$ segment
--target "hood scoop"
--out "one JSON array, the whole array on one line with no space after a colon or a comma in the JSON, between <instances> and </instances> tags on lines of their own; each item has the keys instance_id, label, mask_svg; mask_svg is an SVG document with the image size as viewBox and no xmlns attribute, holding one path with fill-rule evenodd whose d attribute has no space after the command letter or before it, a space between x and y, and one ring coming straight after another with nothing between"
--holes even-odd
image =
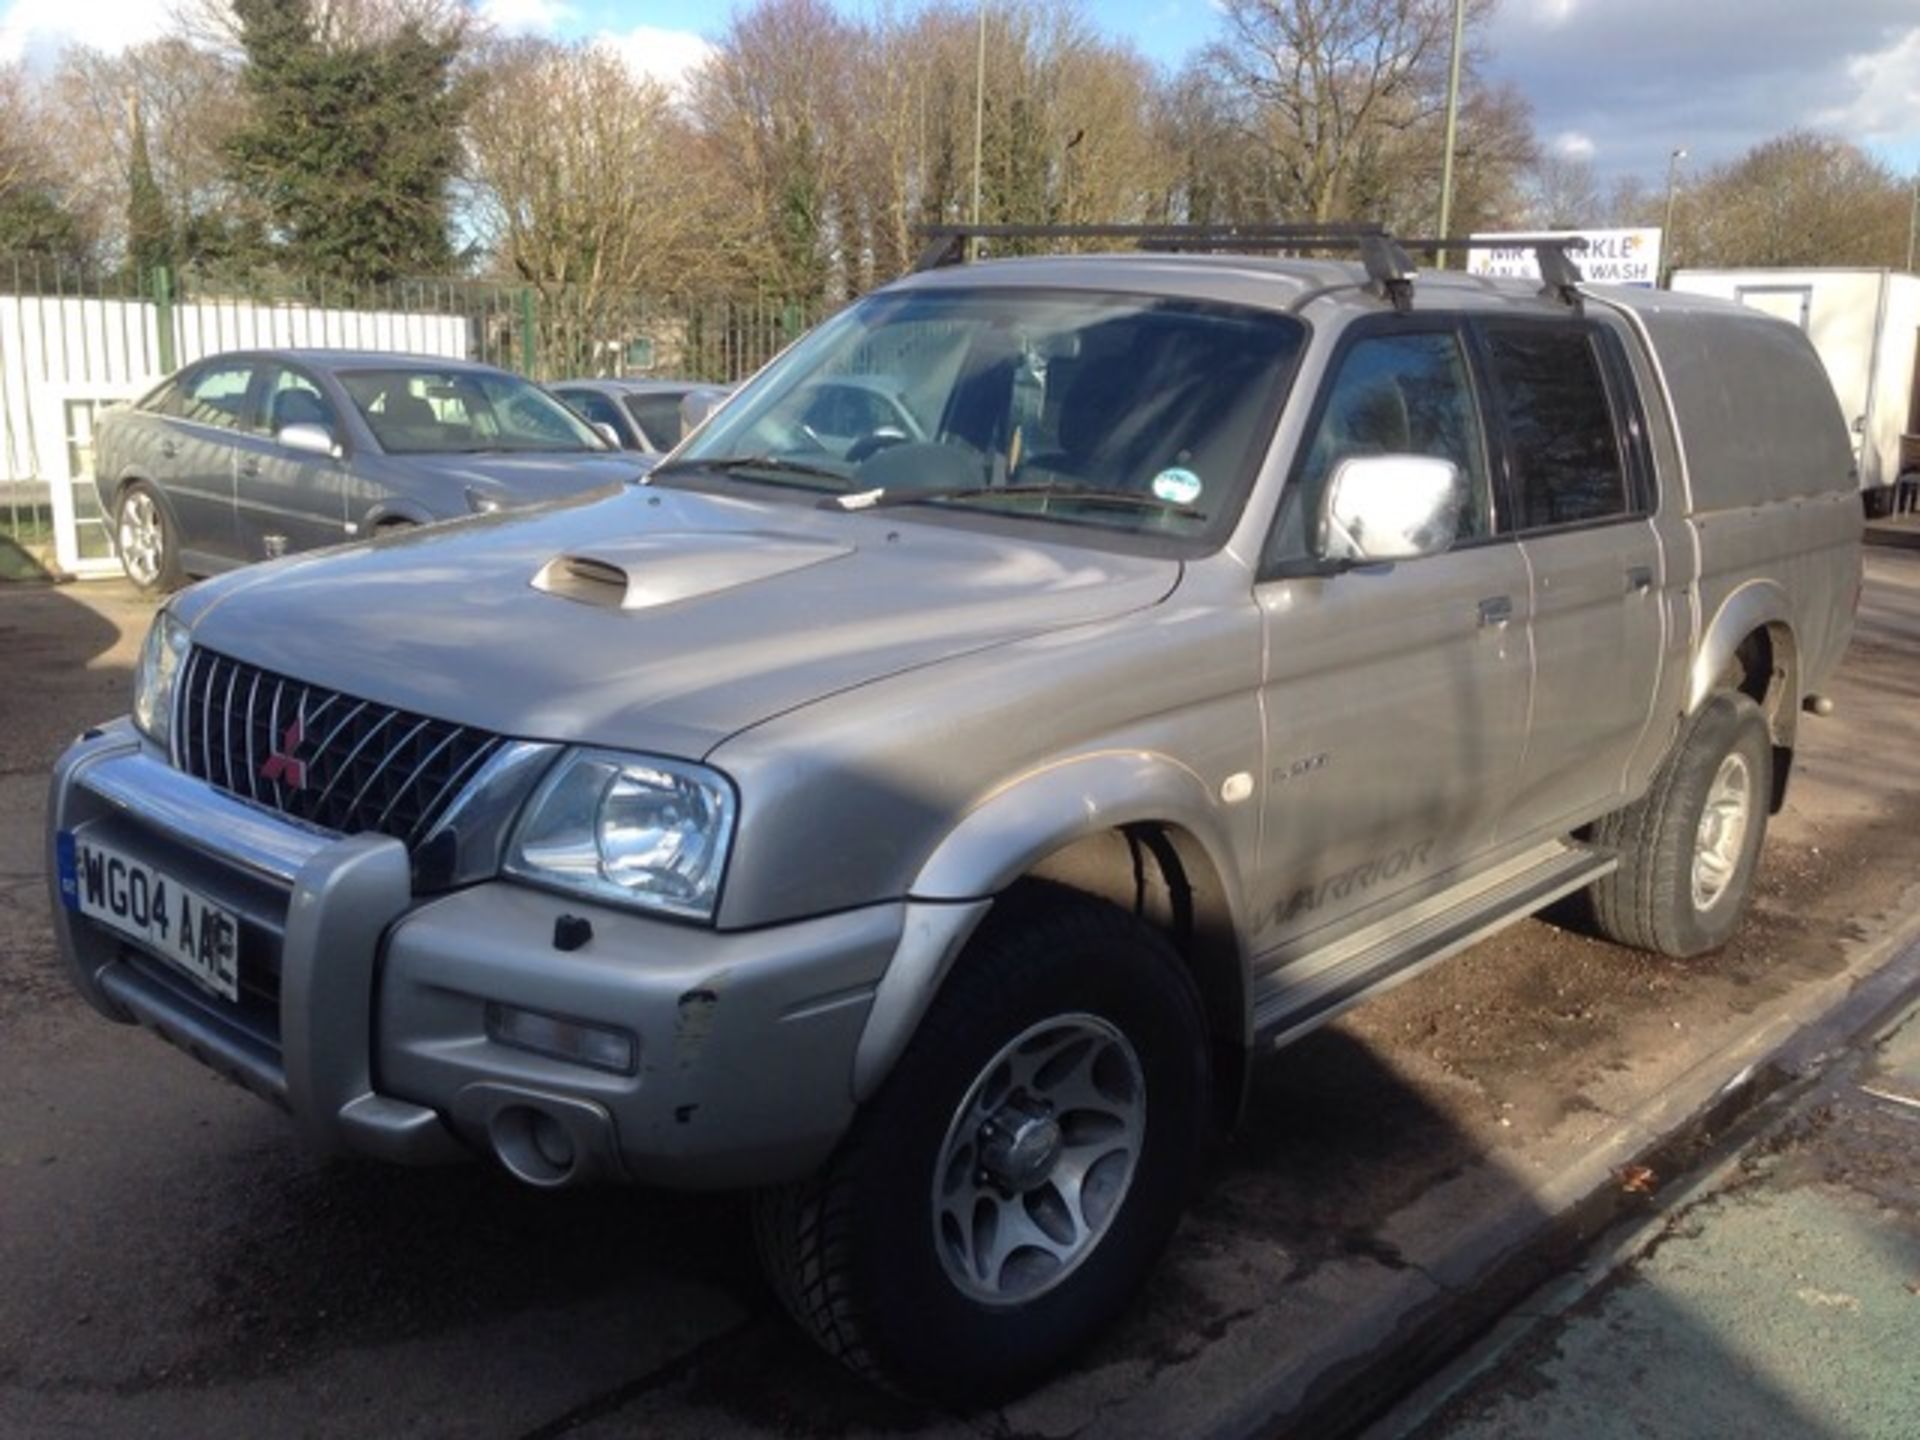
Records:
<instances>
[{"instance_id":1,"label":"hood scoop","mask_svg":"<svg viewBox=\"0 0 1920 1440\"><path fill-rule=\"evenodd\" d=\"M658 533L609 542L556 557L543 565L530 582L536 590L579 603L620 610L646 610L707 596L853 554L853 547L822 540L760 532L687 531Z\"/></svg>"}]
</instances>

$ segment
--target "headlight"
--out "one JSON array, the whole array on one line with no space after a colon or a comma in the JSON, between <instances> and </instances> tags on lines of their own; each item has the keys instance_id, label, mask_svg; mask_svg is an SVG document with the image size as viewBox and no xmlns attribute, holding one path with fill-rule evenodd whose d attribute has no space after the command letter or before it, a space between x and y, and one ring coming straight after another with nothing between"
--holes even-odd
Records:
<instances>
[{"instance_id":1,"label":"headlight","mask_svg":"<svg viewBox=\"0 0 1920 1440\"><path fill-rule=\"evenodd\" d=\"M163 608L156 616L148 632L135 670L133 702L133 718L139 729L162 748L169 748L175 689L190 645L189 630Z\"/></svg>"},{"instance_id":2,"label":"headlight","mask_svg":"<svg viewBox=\"0 0 1920 1440\"><path fill-rule=\"evenodd\" d=\"M505 869L511 875L611 902L703 919L713 916L735 821L735 796L728 780L706 767L685 762L604 751L571 751L536 793L510 844Z\"/></svg>"}]
</instances>

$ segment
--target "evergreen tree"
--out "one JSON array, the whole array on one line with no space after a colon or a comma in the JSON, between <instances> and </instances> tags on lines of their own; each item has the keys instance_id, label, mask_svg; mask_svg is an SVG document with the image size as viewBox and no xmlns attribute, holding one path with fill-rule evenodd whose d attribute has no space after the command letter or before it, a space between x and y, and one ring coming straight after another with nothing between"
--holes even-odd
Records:
<instances>
[{"instance_id":1,"label":"evergreen tree","mask_svg":"<svg viewBox=\"0 0 1920 1440\"><path fill-rule=\"evenodd\" d=\"M402 275L439 273L449 266L450 183L459 157L458 134L467 95L455 72L464 38L458 28L430 28L418 18L403 18L383 32L328 40L321 33L313 0L235 0L233 7L245 60L241 78L251 106L248 118L228 144L235 184L260 204L270 226L269 247L284 266L303 275L350 282L385 281Z\"/></svg>"},{"instance_id":2,"label":"evergreen tree","mask_svg":"<svg viewBox=\"0 0 1920 1440\"><path fill-rule=\"evenodd\" d=\"M130 98L129 194L127 208L128 261L139 284L148 285L155 269L162 266L172 267L176 260L173 226L164 197L154 176L144 120L136 98Z\"/></svg>"},{"instance_id":3,"label":"evergreen tree","mask_svg":"<svg viewBox=\"0 0 1920 1440\"><path fill-rule=\"evenodd\" d=\"M88 257L87 237L82 226L51 186L33 185L0 188L0 256L44 259L84 265Z\"/></svg>"}]
</instances>

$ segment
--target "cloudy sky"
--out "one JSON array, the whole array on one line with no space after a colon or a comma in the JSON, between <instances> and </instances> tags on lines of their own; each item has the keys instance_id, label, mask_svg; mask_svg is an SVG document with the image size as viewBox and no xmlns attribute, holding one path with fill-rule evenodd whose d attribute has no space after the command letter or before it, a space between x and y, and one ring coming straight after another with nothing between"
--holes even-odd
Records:
<instances>
[{"instance_id":1,"label":"cloudy sky","mask_svg":"<svg viewBox=\"0 0 1920 1440\"><path fill-rule=\"evenodd\" d=\"M1686 148L1690 167L1710 166L1794 125L1825 129L1862 143L1903 174L1920 172L1920 0L1505 0L1487 37L1490 73L1516 85L1532 102L1540 135L1563 152L1590 158L1603 177L1634 172L1658 183L1673 148ZM481 10L502 29L606 39L638 68L671 79L699 61L731 10L730 0L482 0ZM151 35L164 25L166 7L157 0L0 0L0 59L47 56L66 38L110 48ZM1210 39L1217 21L1212 0L1088 0L1083 9L1101 27L1170 67ZM865 0L834 0L851 12Z\"/></svg>"}]
</instances>

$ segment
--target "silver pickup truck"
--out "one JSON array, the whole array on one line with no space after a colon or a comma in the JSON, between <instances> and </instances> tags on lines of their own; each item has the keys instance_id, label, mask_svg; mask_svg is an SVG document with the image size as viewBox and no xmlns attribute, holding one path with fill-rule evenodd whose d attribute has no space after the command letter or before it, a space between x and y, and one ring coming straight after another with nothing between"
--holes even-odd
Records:
<instances>
[{"instance_id":1,"label":"silver pickup truck","mask_svg":"<svg viewBox=\"0 0 1920 1440\"><path fill-rule=\"evenodd\" d=\"M74 984L107 1017L140 1023L280 1106L317 1145L415 1164L483 1152L536 1187L594 1180L754 1189L757 1242L783 1301L828 1351L884 1385L969 1402L1032 1383L1109 1320L1141 1283L1174 1227L1203 1137L1239 1115L1250 1060L1517 918L1579 891L1604 935L1680 957L1712 951L1736 930L1806 712L1849 639L1862 574L1847 426L1803 335L1752 310L1666 293L1420 275L1379 235L1348 261L1147 253L933 265L846 308L758 376L642 485L610 497L455 522L228 574L178 594L157 617L139 663L131 717L83 734L54 772L49 837L57 935Z\"/></svg>"}]
</instances>

